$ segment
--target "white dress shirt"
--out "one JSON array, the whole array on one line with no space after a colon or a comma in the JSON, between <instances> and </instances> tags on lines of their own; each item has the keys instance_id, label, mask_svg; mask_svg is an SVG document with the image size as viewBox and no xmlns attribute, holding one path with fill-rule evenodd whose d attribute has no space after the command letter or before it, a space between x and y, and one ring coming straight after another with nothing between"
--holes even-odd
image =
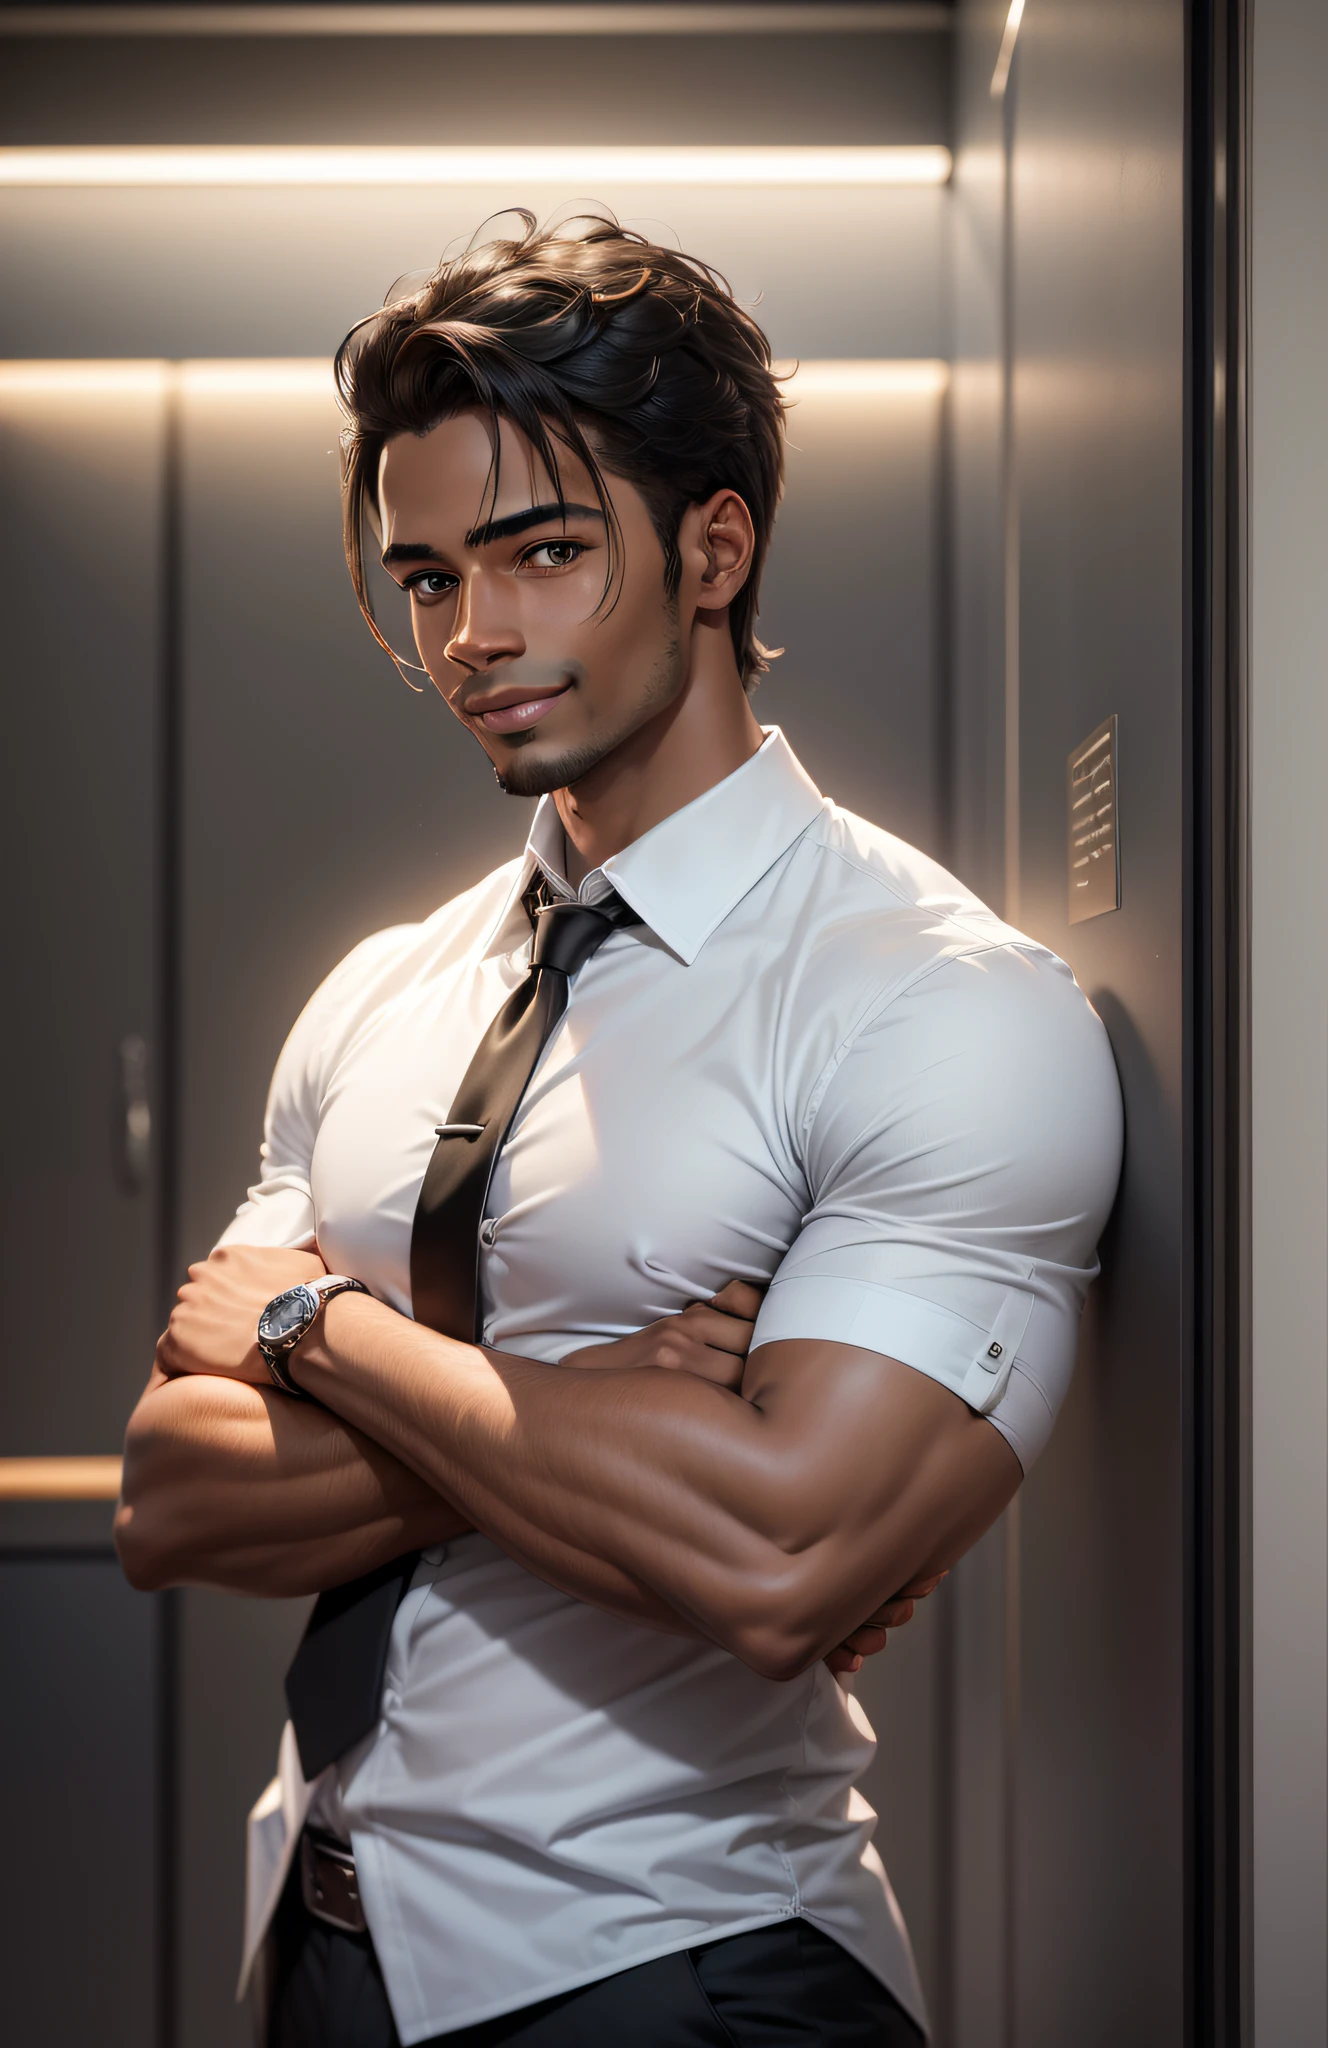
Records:
<instances>
[{"instance_id":1,"label":"white dress shirt","mask_svg":"<svg viewBox=\"0 0 1328 2048\"><path fill-rule=\"evenodd\" d=\"M1103 1027L1060 960L1000 922L931 860L822 798L775 728L748 763L587 877L584 900L611 884L643 921L611 936L579 972L496 1167L480 1239L484 1342L553 1365L577 1346L615 1339L743 1277L769 1287L752 1342L824 1339L883 1353L935 1378L992 1420L1026 1467L1045 1440L1072 1369L1078 1317L1116 1181L1122 1128L1117 1083ZM637 1627L555 1590L477 1534L427 1552L395 1620L379 1728L313 1789L303 1786L288 1730L281 1773L253 1814L248 1951L259 1941L310 1800L352 1839L364 1905L404 2048L685 1947L802 1914L849 1949L925 2025L908 1939L870 1835L874 1816L854 1787L874 1742L861 1708L821 1665L789 1684L760 1678L722 1649ZM386 931L361 944L314 995L279 1059L269 1103L261 1178L223 1241L320 1247L324 1259L408 1315L411 1221L435 1134L487 1024L527 970L530 930L519 899L537 865L562 882L563 828L545 798L524 854L417 926Z\"/></svg>"}]
</instances>

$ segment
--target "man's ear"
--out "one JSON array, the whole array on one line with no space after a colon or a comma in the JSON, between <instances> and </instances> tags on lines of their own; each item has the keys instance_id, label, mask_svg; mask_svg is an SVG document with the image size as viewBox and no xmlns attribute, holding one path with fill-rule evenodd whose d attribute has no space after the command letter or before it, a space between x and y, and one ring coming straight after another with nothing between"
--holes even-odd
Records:
<instances>
[{"instance_id":1,"label":"man's ear","mask_svg":"<svg viewBox=\"0 0 1328 2048\"><path fill-rule=\"evenodd\" d=\"M678 545L685 580L695 592L694 600L697 610L714 612L726 609L743 587L750 572L755 548L755 535L751 515L744 501L734 491L723 488L702 504L688 506L679 528Z\"/></svg>"}]
</instances>

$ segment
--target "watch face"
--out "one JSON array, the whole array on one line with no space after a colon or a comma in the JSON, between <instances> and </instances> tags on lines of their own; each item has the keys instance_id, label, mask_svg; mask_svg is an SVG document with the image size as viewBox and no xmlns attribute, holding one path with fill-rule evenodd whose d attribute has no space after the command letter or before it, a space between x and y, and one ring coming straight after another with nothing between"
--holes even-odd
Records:
<instances>
[{"instance_id":1,"label":"watch face","mask_svg":"<svg viewBox=\"0 0 1328 2048\"><path fill-rule=\"evenodd\" d=\"M258 1325L259 1341L276 1347L290 1341L306 1329L317 1311L317 1299L312 1290L304 1286L297 1286L275 1297L263 1312Z\"/></svg>"}]
</instances>

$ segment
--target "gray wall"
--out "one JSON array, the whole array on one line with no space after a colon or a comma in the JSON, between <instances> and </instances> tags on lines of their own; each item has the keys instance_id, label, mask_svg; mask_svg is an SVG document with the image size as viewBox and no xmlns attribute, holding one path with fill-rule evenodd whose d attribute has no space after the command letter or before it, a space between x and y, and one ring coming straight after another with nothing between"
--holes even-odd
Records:
<instances>
[{"instance_id":1,"label":"gray wall","mask_svg":"<svg viewBox=\"0 0 1328 2048\"><path fill-rule=\"evenodd\" d=\"M1008 412L1005 119L989 91L1007 8L997 0L963 9L956 35L954 161L949 231L952 269L953 362L951 387L949 608L952 655L951 816L954 868L999 909L1006 901L1005 501ZM1018 1506L958 1566L949 1588L951 1637L944 1768L948 1800L939 1853L943 1859L949 2039L959 2048L1013 2048L1012 1772L1017 1726L1015 1712Z\"/></svg>"},{"instance_id":2,"label":"gray wall","mask_svg":"<svg viewBox=\"0 0 1328 2048\"><path fill-rule=\"evenodd\" d=\"M1259 0L1253 12L1250 489L1251 644L1253 1357L1252 1362L1252 1879L1254 2038L1258 2048L1307 2048L1328 2038L1328 1308L1323 1255L1328 1234L1328 961L1322 933L1328 846L1319 776L1328 743L1324 545L1328 433L1322 365L1328 294L1322 203L1328 175L1323 99L1328 80L1328 15L1310 0Z\"/></svg>"},{"instance_id":3,"label":"gray wall","mask_svg":"<svg viewBox=\"0 0 1328 2048\"><path fill-rule=\"evenodd\" d=\"M1005 1544L1006 1585L991 1547L972 1562L957 1608L956 1860L996 1874L998 1838L1004 1957L986 1948L983 1996L960 1981L961 2041L1033 2048L1141 2042L1167 2048L1182 2037L1184 1986L1183 1639L1186 1129L1185 737L1183 644L1183 12L1177 0L1136 0L1109 8L1038 0L1025 13L1005 108L985 102L1004 10L962 9L956 240L962 359L956 383L958 675L959 730L957 830L1004 880L1007 913L1069 960L1111 1031L1127 1102L1127 1156L1121 1198L1103 1250L1104 1278L1089 1308L1075 1383L1051 1445L1027 1484ZM1067 923L1066 753L1112 711L1120 716L1122 909L1087 923ZM961 1956L980 1903L958 1883ZM999 1697L1003 1755L981 1719ZM1009 177L1006 245L998 235L1003 177ZM1003 788L991 763L1004 724Z\"/></svg>"},{"instance_id":4,"label":"gray wall","mask_svg":"<svg viewBox=\"0 0 1328 2048\"><path fill-rule=\"evenodd\" d=\"M6 2037L16 2042L143 2044L153 2040L158 2014L158 1761L163 1730L159 1713L155 1606L131 1593L105 1543L100 1556L62 1544L43 1549L0 1550L0 1637L5 1645L3 1761L0 1765L6 1848L0 1879L0 1952Z\"/></svg>"},{"instance_id":5,"label":"gray wall","mask_svg":"<svg viewBox=\"0 0 1328 2048\"><path fill-rule=\"evenodd\" d=\"M9 747L0 816L6 895L8 998L0 1010L0 1058L9 1081L6 1142L1 1169L4 1245L22 1282L11 1305L10 1358L47 1361L47 1371L10 1371L5 1396L5 1450L11 1454L102 1453L117 1450L126 1409L144 1380L155 1334L157 1223L151 1177L141 1186L126 1171L120 1049L127 1036L155 1036L159 929L158 709L160 682L163 408L159 382L150 371L113 397L65 378L0 381L0 471L5 482L0 584Z\"/></svg>"},{"instance_id":6,"label":"gray wall","mask_svg":"<svg viewBox=\"0 0 1328 2048\"><path fill-rule=\"evenodd\" d=\"M541 215L590 199L720 266L743 297L762 295L762 316L778 355L934 356L946 353L942 189L728 190L605 186L595 191L503 186L450 190L0 190L0 236L6 251L6 290L0 303L0 355L224 356L329 354L353 321L376 307L397 275L433 264L446 246L501 208L524 202ZM0 143L141 142L485 143L721 143L939 143L948 139L948 36L943 32L818 33L809 10L810 32L794 35L471 36L311 38L4 36L0 18Z\"/></svg>"}]
</instances>

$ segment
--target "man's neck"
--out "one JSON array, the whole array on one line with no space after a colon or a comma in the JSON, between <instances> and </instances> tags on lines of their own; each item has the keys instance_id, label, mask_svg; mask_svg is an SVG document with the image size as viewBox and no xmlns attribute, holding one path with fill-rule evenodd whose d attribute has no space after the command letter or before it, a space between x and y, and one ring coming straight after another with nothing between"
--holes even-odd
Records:
<instances>
[{"instance_id":1,"label":"man's neck","mask_svg":"<svg viewBox=\"0 0 1328 2048\"><path fill-rule=\"evenodd\" d=\"M701 655L680 695L572 788L555 792L555 802L564 827L568 881L575 887L606 860L731 774L756 752L764 738L731 659L710 670L703 641Z\"/></svg>"}]
</instances>

